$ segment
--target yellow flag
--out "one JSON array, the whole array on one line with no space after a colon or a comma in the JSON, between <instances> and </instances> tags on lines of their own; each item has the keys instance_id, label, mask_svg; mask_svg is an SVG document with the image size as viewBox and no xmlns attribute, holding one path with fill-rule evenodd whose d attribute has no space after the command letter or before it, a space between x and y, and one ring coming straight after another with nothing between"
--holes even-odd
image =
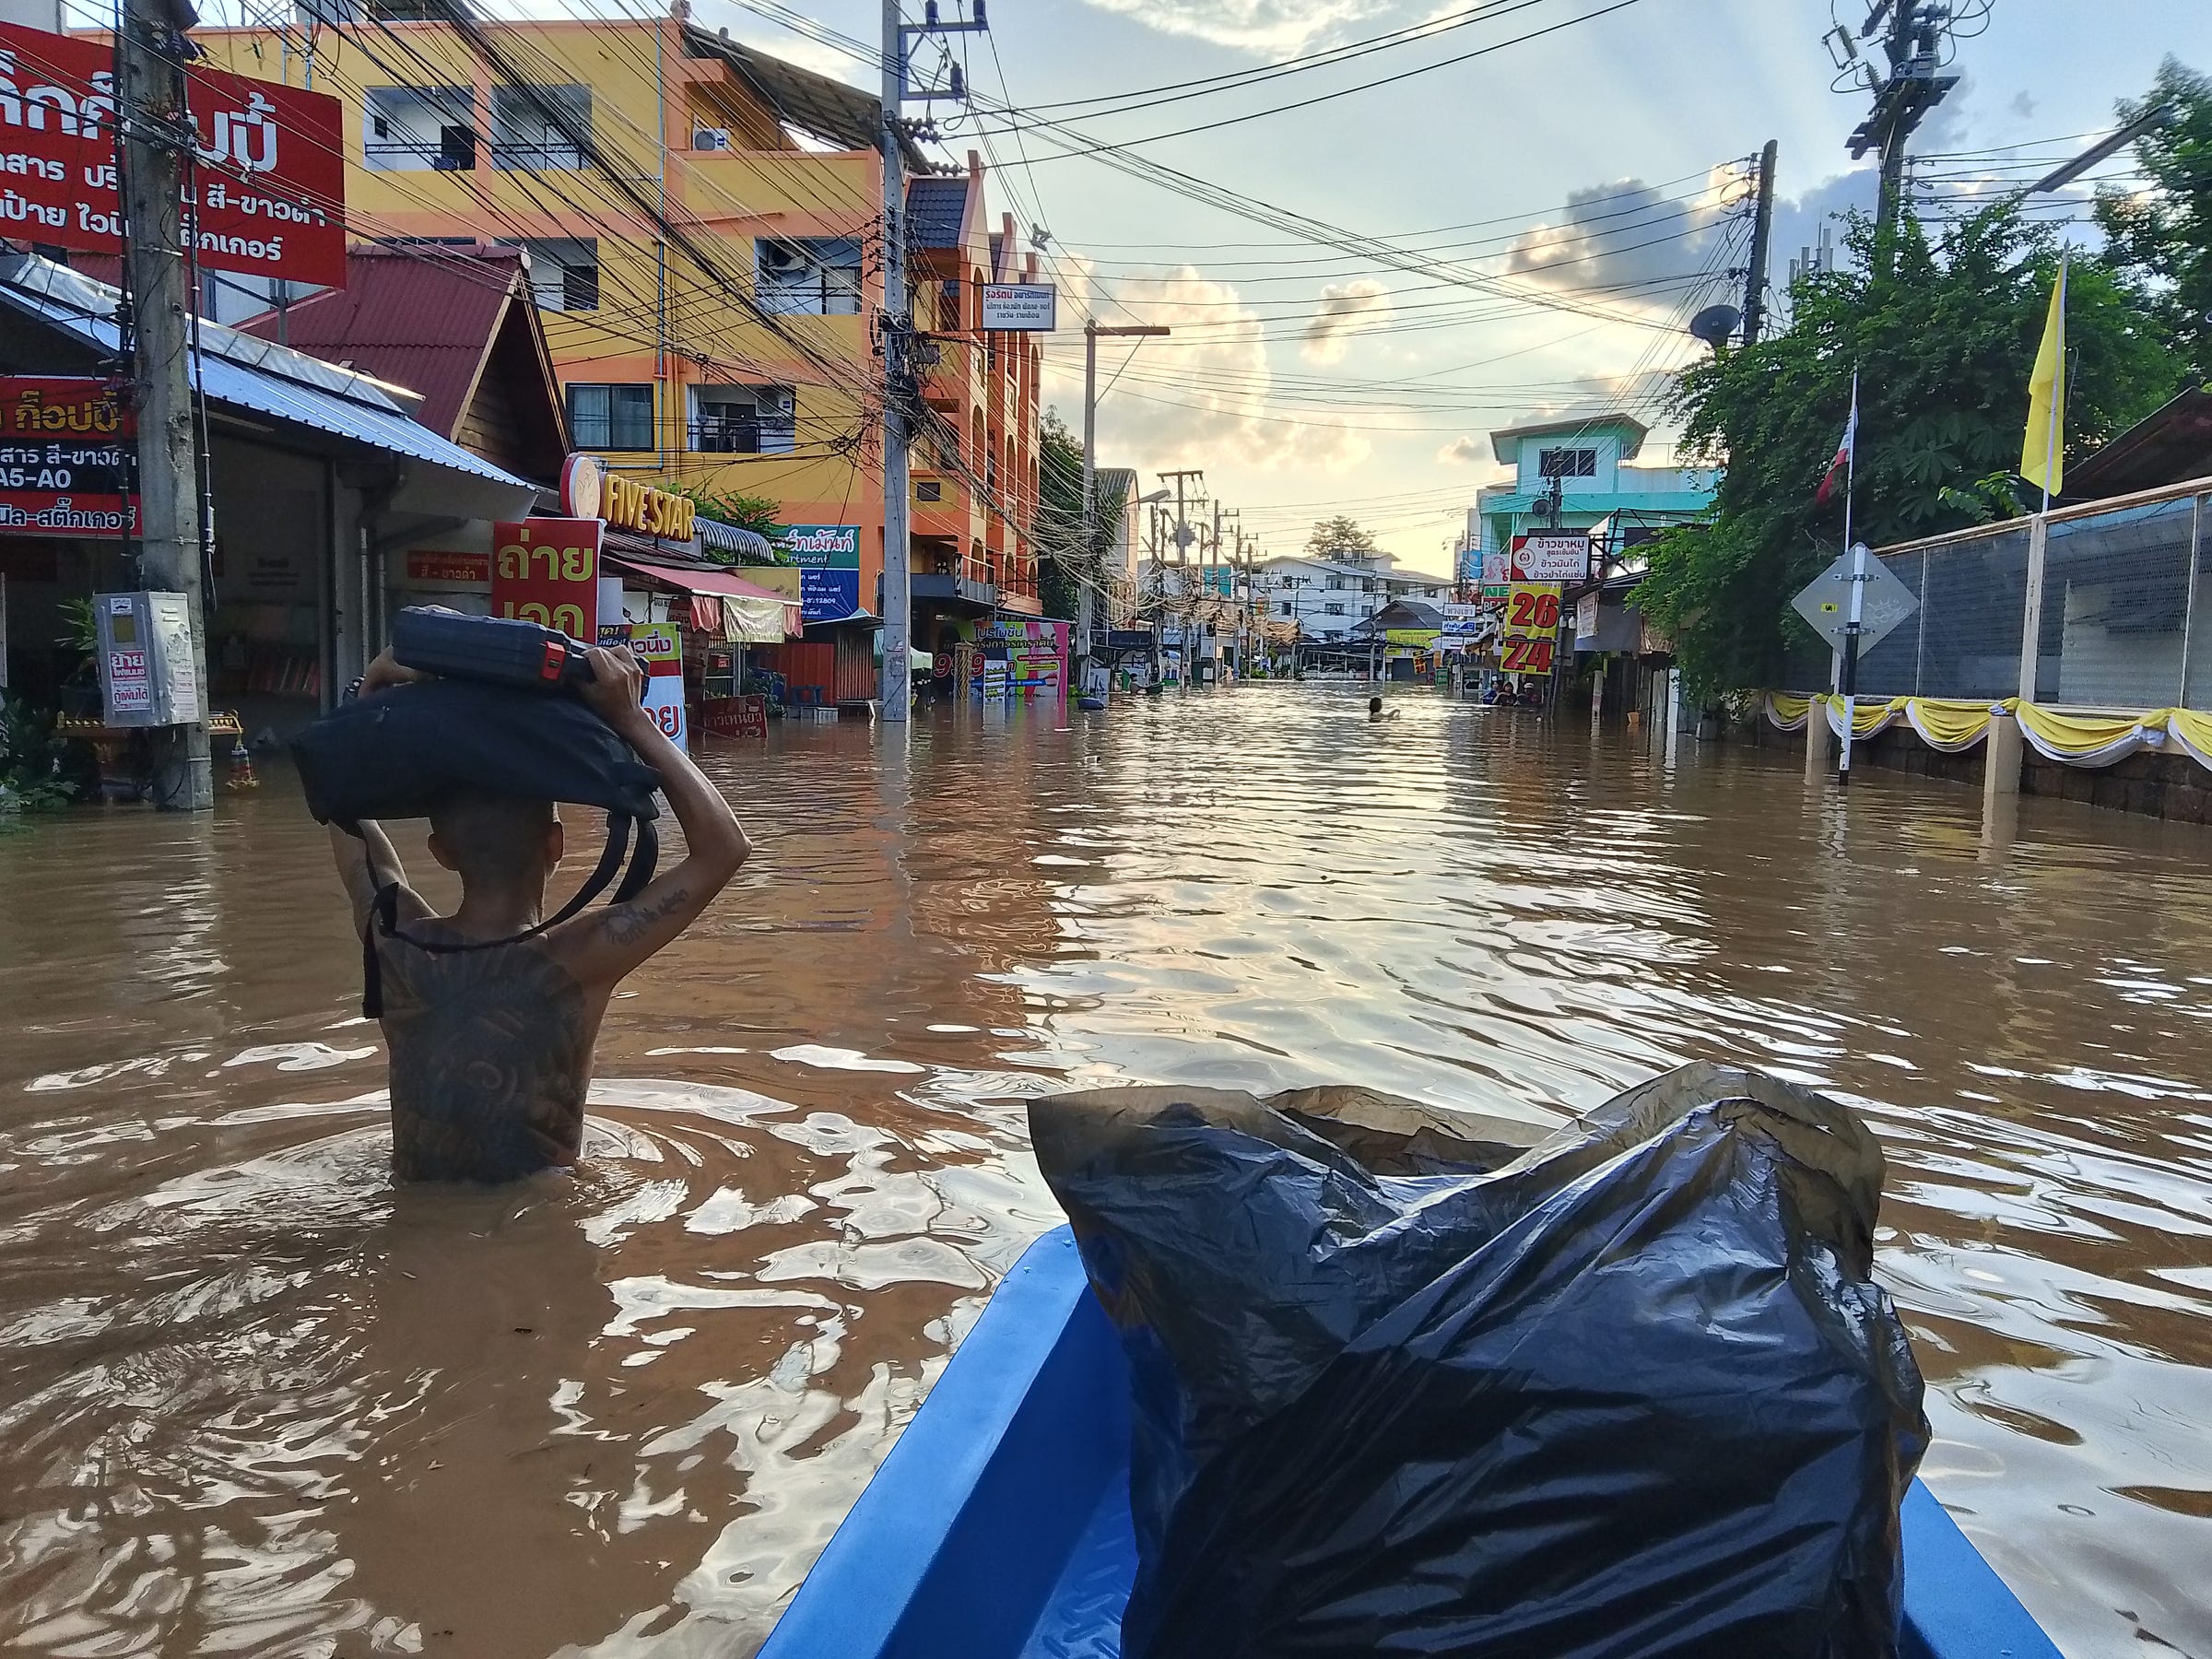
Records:
<instances>
[{"instance_id":1,"label":"yellow flag","mask_svg":"<svg viewBox=\"0 0 2212 1659\"><path fill-rule=\"evenodd\" d=\"M2066 263L2064 256L2050 304L2047 324L2030 380L2030 401L2020 473L2030 483L2042 487L2048 498L2061 494L2064 481L2063 412L2065 400L2065 320Z\"/></svg>"}]
</instances>

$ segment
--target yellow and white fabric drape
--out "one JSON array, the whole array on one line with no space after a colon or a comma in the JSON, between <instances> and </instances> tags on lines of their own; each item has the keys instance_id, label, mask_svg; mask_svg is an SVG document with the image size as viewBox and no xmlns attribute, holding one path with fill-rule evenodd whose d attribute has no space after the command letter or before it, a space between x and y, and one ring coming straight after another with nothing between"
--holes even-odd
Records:
<instances>
[{"instance_id":1,"label":"yellow and white fabric drape","mask_svg":"<svg viewBox=\"0 0 2212 1659\"><path fill-rule=\"evenodd\" d=\"M1854 742L1867 740L1902 719L1926 746L1944 753L1961 753L1986 739L1993 716L2006 715L2018 720L2023 739L2041 756L2061 764L2093 769L2108 766L2141 750L2171 745L2212 771L2212 713L2174 708L2117 715L2065 713L2015 698L1994 700L1858 698L1852 724ZM1835 694L1767 693L1763 699L1767 719L1781 731L1801 730L1818 707L1832 732L1840 736L1843 730L1842 698Z\"/></svg>"}]
</instances>

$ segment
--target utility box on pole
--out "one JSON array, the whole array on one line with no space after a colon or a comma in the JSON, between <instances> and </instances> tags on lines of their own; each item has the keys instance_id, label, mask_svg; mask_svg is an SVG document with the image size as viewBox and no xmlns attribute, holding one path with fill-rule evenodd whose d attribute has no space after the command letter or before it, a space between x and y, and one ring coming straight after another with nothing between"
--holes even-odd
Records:
<instances>
[{"instance_id":1,"label":"utility box on pole","mask_svg":"<svg viewBox=\"0 0 2212 1659\"><path fill-rule=\"evenodd\" d=\"M197 139L186 112L183 66L190 50L184 32L197 18L184 0L124 0L118 54L123 73L119 101L124 134L125 270L137 409L138 552L141 576L150 595L182 606L185 634L178 657L188 665L194 706L187 719L159 724L154 755L154 801L165 809L208 810L214 805L209 745L198 692L206 684L201 465L191 380L193 310L186 273L182 214L187 189L186 158Z\"/></svg>"},{"instance_id":2,"label":"utility box on pole","mask_svg":"<svg viewBox=\"0 0 2212 1659\"><path fill-rule=\"evenodd\" d=\"M98 632L104 724L120 728L152 728L196 725L206 719L198 661L187 596L178 593L140 592L97 595L94 602Z\"/></svg>"}]
</instances>

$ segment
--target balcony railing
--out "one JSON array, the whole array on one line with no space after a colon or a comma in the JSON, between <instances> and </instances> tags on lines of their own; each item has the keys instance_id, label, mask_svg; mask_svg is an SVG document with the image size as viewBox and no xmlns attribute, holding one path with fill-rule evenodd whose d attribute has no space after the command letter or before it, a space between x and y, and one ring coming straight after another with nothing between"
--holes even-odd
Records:
<instances>
[{"instance_id":1,"label":"balcony railing","mask_svg":"<svg viewBox=\"0 0 2212 1659\"><path fill-rule=\"evenodd\" d=\"M795 429L793 424L764 421L758 416L706 417L688 423L688 447L696 453L757 454L789 453L795 446Z\"/></svg>"}]
</instances>

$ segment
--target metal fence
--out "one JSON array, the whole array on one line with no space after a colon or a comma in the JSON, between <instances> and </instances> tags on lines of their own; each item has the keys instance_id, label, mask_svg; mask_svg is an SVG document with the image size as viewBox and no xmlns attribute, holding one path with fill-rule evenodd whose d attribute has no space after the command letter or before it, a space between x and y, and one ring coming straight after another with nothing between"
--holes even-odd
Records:
<instances>
[{"instance_id":1,"label":"metal fence","mask_svg":"<svg viewBox=\"0 0 2212 1659\"><path fill-rule=\"evenodd\" d=\"M1858 688L1862 695L1994 700L2018 695L2043 705L2137 711L2169 706L2212 707L2212 497L2202 479L2194 484L1879 550L1877 557L1921 600L1917 611L1861 659ZM1791 689L1828 688L1832 665L1824 650L1792 651L1785 677Z\"/></svg>"}]
</instances>

